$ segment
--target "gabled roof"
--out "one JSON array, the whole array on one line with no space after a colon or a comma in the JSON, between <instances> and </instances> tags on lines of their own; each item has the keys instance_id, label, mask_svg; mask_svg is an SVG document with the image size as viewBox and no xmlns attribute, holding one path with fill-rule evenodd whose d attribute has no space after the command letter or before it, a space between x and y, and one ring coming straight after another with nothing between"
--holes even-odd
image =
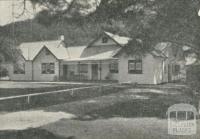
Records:
<instances>
[{"instance_id":1,"label":"gabled roof","mask_svg":"<svg viewBox=\"0 0 200 139\"><path fill-rule=\"evenodd\" d=\"M123 36L119 36L119 35L104 31L103 32L103 33L87 45L90 46L95 43L98 39L104 35L106 35L107 36L117 44L120 46L125 46L128 42L129 40L130 42L131 38Z\"/></svg>"},{"instance_id":2,"label":"gabled roof","mask_svg":"<svg viewBox=\"0 0 200 139\"><path fill-rule=\"evenodd\" d=\"M154 47L155 49L160 51L163 52L167 47L172 45L172 43L170 42L163 42L159 43Z\"/></svg>"},{"instance_id":3,"label":"gabled roof","mask_svg":"<svg viewBox=\"0 0 200 139\"><path fill-rule=\"evenodd\" d=\"M39 54L41 50L45 47L58 59L64 59L69 57L67 50L63 44L61 40L56 40L54 41L48 41L32 42L22 43L19 47L25 60L34 60L35 57Z\"/></svg>"},{"instance_id":4,"label":"gabled roof","mask_svg":"<svg viewBox=\"0 0 200 139\"><path fill-rule=\"evenodd\" d=\"M150 52L153 56L158 57L167 58L167 56L160 51L156 50L153 50Z\"/></svg>"},{"instance_id":5,"label":"gabled roof","mask_svg":"<svg viewBox=\"0 0 200 139\"><path fill-rule=\"evenodd\" d=\"M155 49L149 52L148 53L155 57L160 58L164 58L164 59L168 57L160 51ZM116 56L123 52L125 51L123 51L126 46L122 48L121 48L116 51L115 52L113 55L114 56Z\"/></svg>"},{"instance_id":6,"label":"gabled roof","mask_svg":"<svg viewBox=\"0 0 200 139\"><path fill-rule=\"evenodd\" d=\"M104 31L104 32L108 37L109 35L109 39L110 38L122 46L124 46L124 45L128 44L128 43L131 39L132 38L116 35L118 34L113 34L109 32Z\"/></svg>"}]
</instances>

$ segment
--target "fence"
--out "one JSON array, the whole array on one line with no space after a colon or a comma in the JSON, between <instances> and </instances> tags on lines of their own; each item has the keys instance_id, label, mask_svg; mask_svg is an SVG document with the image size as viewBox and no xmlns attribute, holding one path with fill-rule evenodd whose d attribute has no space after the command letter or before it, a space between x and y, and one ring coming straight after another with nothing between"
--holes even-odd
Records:
<instances>
[{"instance_id":1,"label":"fence","mask_svg":"<svg viewBox=\"0 0 200 139\"><path fill-rule=\"evenodd\" d=\"M116 88L114 84L109 84L105 85L100 85L95 86L83 87L68 89L55 91L39 93L30 94L15 96L4 97L0 98L0 110L18 110L27 109L32 107L47 106L62 103L78 100L82 100L80 99L95 97L107 94L117 92L115 91L119 91L119 88Z\"/></svg>"}]
</instances>

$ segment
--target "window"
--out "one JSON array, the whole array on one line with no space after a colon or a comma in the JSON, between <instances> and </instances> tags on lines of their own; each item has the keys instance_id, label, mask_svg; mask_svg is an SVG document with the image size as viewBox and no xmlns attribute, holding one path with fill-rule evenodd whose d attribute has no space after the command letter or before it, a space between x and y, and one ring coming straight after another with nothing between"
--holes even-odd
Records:
<instances>
[{"instance_id":1,"label":"window","mask_svg":"<svg viewBox=\"0 0 200 139\"><path fill-rule=\"evenodd\" d=\"M88 73L88 65L86 64L80 64L79 67L79 72L82 73Z\"/></svg>"},{"instance_id":2,"label":"window","mask_svg":"<svg viewBox=\"0 0 200 139\"><path fill-rule=\"evenodd\" d=\"M103 37L102 39L102 43L107 43L108 42L108 38L107 37Z\"/></svg>"},{"instance_id":3,"label":"window","mask_svg":"<svg viewBox=\"0 0 200 139\"><path fill-rule=\"evenodd\" d=\"M172 120L176 120L176 111L172 111L171 113L170 111L170 119Z\"/></svg>"},{"instance_id":4,"label":"window","mask_svg":"<svg viewBox=\"0 0 200 139\"><path fill-rule=\"evenodd\" d=\"M25 63L15 63L13 68L14 68L13 72L15 73L13 74L25 74Z\"/></svg>"},{"instance_id":5,"label":"window","mask_svg":"<svg viewBox=\"0 0 200 139\"><path fill-rule=\"evenodd\" d=\"M54 74L55 72L55 64L53 63L42 63L42 74Z\"/></svg>"},{"instance_id":6,"label":"window","mask_svg":"<svg viewBox=\"0 0 200 139\"><path fill-rule=\"evenodd\" d=\"M128 73L133 74L142 74L142 57L140 56L135 56L134 60L128 60Z\"/></svg>"},{"instance_id":7,"label":"window","mask_svg":"<svg viewBox=\"0 0 200 139\"><path fill-rule=\"evenodd\" d=\"M178 111L177 116L177 120L181 120L179 121L183 120L187 120L186 117L186 111Z\"/></svg>"},{"instance_id":8,"label":"window","mask_svg":"<svg viewBox=\"0 0 200 139\"><path fill-rule=\"evenodd\" d=\"M111 63L110 66L110 73L118 73L118 62L113 62L115 63Z\"/></svg>"},{"instance_id":9,"label":"window","mask_svg":"<svg viewBox=\"0 0 200 139\"><path fill-rule=\"evenodd\" d=\"M195 117L193 112L192 111L188 111L187 114L187 120L194 120Z\"/></svg>"}]
</instances>

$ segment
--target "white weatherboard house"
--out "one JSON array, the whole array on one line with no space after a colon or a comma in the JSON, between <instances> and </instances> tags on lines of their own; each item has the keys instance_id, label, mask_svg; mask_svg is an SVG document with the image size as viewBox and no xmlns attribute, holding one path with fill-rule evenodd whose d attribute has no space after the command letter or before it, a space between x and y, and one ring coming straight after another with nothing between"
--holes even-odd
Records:
<instances>
[{"instance_id":1,"label":"white weatherboard house","mask_svg":"<svg viewBox=\"0 0 200 139\"><path fill-rule=\"evenodd\" d=\"M54 81L87 80L91 80L95 81L100 80L119 81L121 83L128 82L132 83L147 84L158 84L162 83L167 82L171 75L168 70L170 63L167 56L160 50L156 49L149 53L144 56L136 55L127 55L123 50L130 38L124 37L107 32L103 32L103 34L93 41L87 46L66 46L63 39L58 40L54 41L47 41L26 43L22 43L19 47L22 54L19 58L15 64L11 64L9 70L10 79L13 80L41 81Z\"/></svg>"}]
</instances>

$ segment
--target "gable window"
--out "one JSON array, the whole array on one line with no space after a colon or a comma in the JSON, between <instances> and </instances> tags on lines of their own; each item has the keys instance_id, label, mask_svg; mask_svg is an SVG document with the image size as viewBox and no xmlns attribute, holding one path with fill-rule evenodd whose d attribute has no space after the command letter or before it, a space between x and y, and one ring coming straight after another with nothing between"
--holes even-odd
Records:
<instances>
[{"instance_id":1,"label":"gable window","mask_svg":"<svg viewBox=\"0 0 200 139\"><path fill-rule=\"evenodd\" d=\"M118 62L114 62L110 64L110 73L118 73Z\"/></svg>"},{"instance_id":2,"label":"gable window","mask_svg":"<svg viewBox=\"0 0 200 139\"><path fill-rule=\"evenodd\" d=\"M132 60L128 60L128 73L133 74L142 74L142 57L140 56L134 56L136 57Z\"/></svg>"},{"instance_id":3,"label":"gable window","mask_svg":"<svg viewBox=\"0 0 200 139\"><path fill-rule=\"evenodd\" d=\"M88 65L86 64L80 64L79 67L79 72L82 73L88 73Z\"/></svg>"},{"instance_id":4,"label":"gable window","mask_svg":"<svg viewBox=\"0 0 200 139\"><path fill-rule=\"evenodd\" d=\"M14 74L25 74L25 63L15 63L13 67L14 70L13 71Z\"/></svg>"},{"instance_id":5,"label":"gable window","mask_svg":"<svg viewBox=\"0 0 200 139\"><path fill-rule=\"evenodd\" d=\"M102 39L102 43L107 43L108 42L108 38L107 37L103 37Z\"/></svg>"},{"instance_id":6,"label":"gable window","mask_svg":"<svg viewBox=\"0 0 200 139\"><path fill-rule=\"evenodd\" d=\"M54 74L55 72L55 64L53 63L42 63L42 69L41 67L42 71L42 74Z\"/></svg>"}]
</instances>

